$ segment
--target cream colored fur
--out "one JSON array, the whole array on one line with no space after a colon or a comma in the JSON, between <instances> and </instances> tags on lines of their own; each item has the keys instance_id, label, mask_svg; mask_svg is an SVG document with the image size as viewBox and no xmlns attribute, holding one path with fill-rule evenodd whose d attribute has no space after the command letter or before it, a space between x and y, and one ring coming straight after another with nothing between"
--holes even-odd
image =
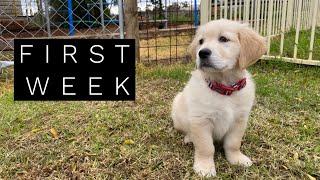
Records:
<instances>
[{"instance_id":1,"label":"cream colored fur","mask_svg":"<svg viewBox=\"0 0 320 180\"><path fill-rule=\"evenodd\" d=\"M185 134L185 142L192 142L195 149L193 169L202 176L216 176L216 171L213 157L215 150L213 141L222 141L227 160L232 164L238 164L246 166L250 166L252 162L250 158L240 152L241 141L244 134L249 116L255 97L255 85L249 72L245 69L250 65L256 62L266 51L265 39L251 29L246 25L238 22L226 20L219 20L217 21L212 21L200 27L199 28L193 41L190 46L191 53L196 60L197 66L197 70L193 71L191 78L182 92L178 93L173 102L172 111L172 118L174 123L174 127ZM205 80L206 79L228 86L242 79L247 77L247 83L246 87L239 91L235 91L231 96L222 95L210 89ZM201 67L198 52L204 48L208 48L213 52L210 56L209 61L212 67ZM218 41L221 36L225 37L230 41L226 42ZM199 42L202 38L203 44Z\"/></svg>"}]
</instances>

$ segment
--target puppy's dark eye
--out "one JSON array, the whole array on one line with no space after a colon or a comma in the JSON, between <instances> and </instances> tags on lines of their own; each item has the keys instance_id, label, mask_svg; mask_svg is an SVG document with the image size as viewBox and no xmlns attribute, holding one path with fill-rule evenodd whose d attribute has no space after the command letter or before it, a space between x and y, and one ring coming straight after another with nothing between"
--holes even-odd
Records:
<instances>
[{"instance_id":1,"label":"puppy's dark eye","mask_svg":"<svg viewBox=\"0 0 320 180\"><path fill-rule=\"evenodd\" d=\"M230 40L226 38L227 37L221 36L219 39L220 42L228 42Z\"/></svg>"},{"instance_id":2,"label":"puppy's dark eye","mask_svg":"<svg viewBox=\"0 0 320 180\"><path fill-rule=\"evenodd\" d=\"M200 45L202 45L204 41L204 39L200 39L199 42Z\"/></svg>"}]
</instances>

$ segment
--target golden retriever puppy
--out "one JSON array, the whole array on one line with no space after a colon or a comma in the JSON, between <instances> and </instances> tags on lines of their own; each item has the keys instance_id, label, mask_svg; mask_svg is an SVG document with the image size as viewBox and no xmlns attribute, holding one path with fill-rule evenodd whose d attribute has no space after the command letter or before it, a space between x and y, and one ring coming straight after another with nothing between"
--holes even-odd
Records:
<instances>
[{"instance_id":1,"label":"golden retriever puppy","mask_svg":"<svg viewBox=\"0 0 320 180\"><path fill-rule=\"evenodd\" d=\"M193 143L195 149L193 169L202 176L215 176L216 172L213 158L215 150L213 141L222 141L227 160L232 164L238 164L246 166L252 165L250 158L240 152L241 141L245 131L250 112L252 108L255 96L255 86L250 73L245 69L256 62L266 51L266 43L264 38L246 25L235 21L225 20L218 20L212 21L198 28L194 39L190 46L191 53L196 61L197 69L192 72L192 76L184 89L174 98L172 109L172 117L175 128L185 134L184 141Z\"/></svg>"}]
</instances>

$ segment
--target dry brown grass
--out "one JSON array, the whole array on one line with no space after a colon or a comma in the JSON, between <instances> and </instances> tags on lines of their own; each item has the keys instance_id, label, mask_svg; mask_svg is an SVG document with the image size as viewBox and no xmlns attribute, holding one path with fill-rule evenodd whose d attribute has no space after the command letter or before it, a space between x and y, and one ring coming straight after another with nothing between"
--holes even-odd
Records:
<instances>
[{"instance_id":1,"label":"dry brown grass","mask_svg":"<svg viewBox=\"0 0 320 180\"><path fill-rule=\"evenodd\" d=\"M0 179L154 179L200 179L192 170L193 156L193 145L184 145L182 136L172 128L172 121L170 117L170 107L174 97L184 86L189 77L194 64L178 65L147 67L140 64L137 67L137 100L133 102L13 102L12 79L2 78L0 86L1 90L6 89L0 96ZM254 166L247 168L230 165L225 158L221 146L217 145L215 159L219 179L307 179L309 175L320 179L320 126L319 122L320 106L320 76L318 67L294 65L285 63L263 61L250 68L256 81L257 87L257 101L250 118L248 128L243 141L242 150L254 160ZM57 130L59 139L55 139L50 132L51 127Z\"/></svg>"},{"instance_id":2,"label":"dry brown grass","mask_svg":"<svg viewBox=\"0 0 320 180\"><path fill-rule=\"evenodd\" d=\"M3 74L0 74L0 96L5 94L11 91L12 91L13 87L13 68L9 68L11 69L3 69Z\"/></svg>"},{"instance_id":3,"label":"dry brown grass","mask_svg":"<svg viewBox=\"0 0 320 180\"><path fill-rule=\"evenodd\" d=\"M0 62L1 60L4 61L13 60L14 56L13 58L13 52L11 51L1 51L0 49Z\"/></svg>"}]
</instances>

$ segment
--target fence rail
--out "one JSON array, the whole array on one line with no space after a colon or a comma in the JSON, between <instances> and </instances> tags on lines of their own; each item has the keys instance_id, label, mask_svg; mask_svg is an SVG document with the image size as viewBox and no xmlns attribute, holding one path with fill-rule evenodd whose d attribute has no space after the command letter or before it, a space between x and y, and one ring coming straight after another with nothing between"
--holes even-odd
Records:
<instances>
[{"instance_id":1,"label":"fence rail","mask_svg":"<svg viewBox=\"0 0 320 180\"><path fill-rule=\"evenodd\" d=\"M237 20L250 24L248 25L267 38L268 46L268 52L262 59L271 59L278 58L289 62L320 66L320 13L318 12L320 9L320 4L319 0L211 0L203 0L201 6L201 15L202 23L208 22L205 19L220 19L220 18ZM213 8L206 12L202 12L208 9L208 6Z\"/></svg>"}]
</instances>

